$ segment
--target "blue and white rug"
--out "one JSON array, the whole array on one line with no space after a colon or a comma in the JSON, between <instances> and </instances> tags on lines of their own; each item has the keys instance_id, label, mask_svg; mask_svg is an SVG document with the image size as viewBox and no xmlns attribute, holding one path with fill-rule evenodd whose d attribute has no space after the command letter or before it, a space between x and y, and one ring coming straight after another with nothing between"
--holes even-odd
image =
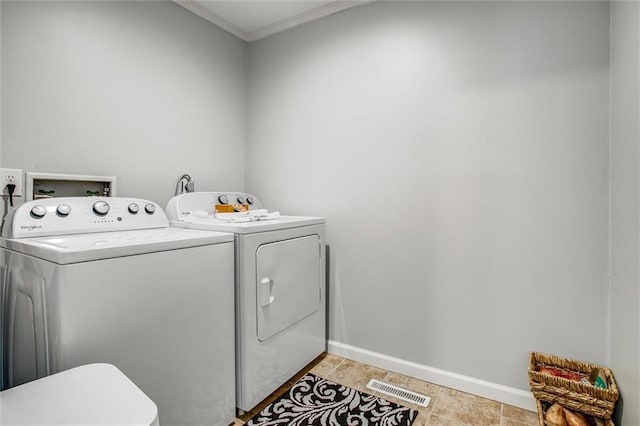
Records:
<instances>
[{"instance_id":1,"label":"blue and white rug","mask_svg":"<svg viewBox=\"0 0 640 426\"><path fill-rule=\"evenodd\" d=\"M386 400L327 380L309 373L303 377L288 391L248 421L246 426L266 426L279 425L304 426L308 425L321 426L410 426L418 415L417 411Z\"/></svg>"}]
</instances>

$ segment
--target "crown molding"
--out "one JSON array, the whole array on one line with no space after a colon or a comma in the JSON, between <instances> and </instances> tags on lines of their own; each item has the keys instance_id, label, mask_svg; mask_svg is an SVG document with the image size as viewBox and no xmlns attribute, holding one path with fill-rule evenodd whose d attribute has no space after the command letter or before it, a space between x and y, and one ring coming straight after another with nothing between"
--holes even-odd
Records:
<instances>
[{"instance_id":1,"label":"crown molding","mask_svg":"<svg viewBox=\"0 0 640 426\"><path fill-rule=\"evenodd\" d=\"M342 1L336 1L302 13L295 16L266 25L254 31L248 32L246 41L251 42L259 40L308 22L314 21L338 12L357 6L363 5L371 2L375 0L344 0Z\"/></svg>"},{"instance_id":2,"label":"crown molding","mask_svg":"<svg viewBox=\"0 0 640 426\"><path fill-rule=\"evenodd\" d=\"M233 24L227 21L218 15L203 6L196 1L192 0L172 0L177 4L217 26L239 38L245 41L249 41L247 33Z\"/></svg>"},{"instance_id":3,"label":"crown molding","mask_svg":"<svg viewBox=\"0 0 640 426\"><path fill-rule=\"evenodd\" d=\"M248 42L256 41L284 31L302 24L313 21L350 8L373 2L374 0L348 0L336 1L302 13L292 17L266 25L254 31L248 32L244 31L203 6L196 0L172 0L177 4L241 39Z\"/></svg>"}]
</instances>

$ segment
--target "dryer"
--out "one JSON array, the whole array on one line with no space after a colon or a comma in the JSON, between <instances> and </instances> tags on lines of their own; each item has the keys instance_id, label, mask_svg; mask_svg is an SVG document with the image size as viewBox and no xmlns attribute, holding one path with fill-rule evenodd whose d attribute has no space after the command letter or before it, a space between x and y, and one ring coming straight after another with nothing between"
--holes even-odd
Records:
<instances>
[{"instance_id":1,"label":"dryer","mask_svg":"<svg viewBox=\"0 0 640 426\"><path fill-rule=\"evenodd\" d=\"M1 277L4 354L7 383L10 387L88 363L107 363L115 365L158 405L160 425L229 425L235 418L233 234L170 228L165 213L155 202L134 198L50 198L24 203L10 212L6 220L0 245L2 253Z\"/></svg>"},{"instance_id":2,"label":"dryer","mask_svg":"<svg viewBox=\"0 0 640 426\"><path fill-rule=\"evenodd\" d=\"M325 237L325 218L317 217L280 216L276 219L241 222L223 222L214 217L215 208L238 204L250 210L263 209L257 197L244 193L216 192L194 192L176 196L169 201L166 209L171 226L190 229L231 232L235 235L236 331L236 402L239 409L249 411L309 363L326 350Z\"/></svg>"}]
</instances>

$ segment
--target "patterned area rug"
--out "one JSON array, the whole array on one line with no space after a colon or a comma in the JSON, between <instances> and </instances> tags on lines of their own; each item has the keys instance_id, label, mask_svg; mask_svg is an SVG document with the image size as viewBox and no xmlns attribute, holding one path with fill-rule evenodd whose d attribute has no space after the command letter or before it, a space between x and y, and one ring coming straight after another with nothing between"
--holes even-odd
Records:
<instances>
[{"instance_id":1,"label":"patterned area rug","mask_svg":"<svg viewBox=\"0 0 640 426\"><path fill-rule=\"evenodd\" d=\"M419 412L386 400L330 381L309 373L303 377L288 391L248 421L246 426L260 426L283 425L300 426L307 425L330 426L410 426Z\"/></svg>"}]
</instances>

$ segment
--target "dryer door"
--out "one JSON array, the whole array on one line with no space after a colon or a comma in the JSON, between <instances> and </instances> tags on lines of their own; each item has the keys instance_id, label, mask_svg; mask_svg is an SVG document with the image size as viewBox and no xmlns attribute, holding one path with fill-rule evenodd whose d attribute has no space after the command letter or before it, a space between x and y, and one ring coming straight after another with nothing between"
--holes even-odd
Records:
<instances>
[{"instance_id":1,"label":"dryer door","mask_svg":"<svg viewBox=\"0 0 640 426\"><path fill-rule=\"evenodd\" d=\"M318 235L311 235L303 237L260 245L256 251L257 293L257 333L259 341L264 341L317 311L320 305L320 258L321 241Z\"/></svg>"}]
</instances>

